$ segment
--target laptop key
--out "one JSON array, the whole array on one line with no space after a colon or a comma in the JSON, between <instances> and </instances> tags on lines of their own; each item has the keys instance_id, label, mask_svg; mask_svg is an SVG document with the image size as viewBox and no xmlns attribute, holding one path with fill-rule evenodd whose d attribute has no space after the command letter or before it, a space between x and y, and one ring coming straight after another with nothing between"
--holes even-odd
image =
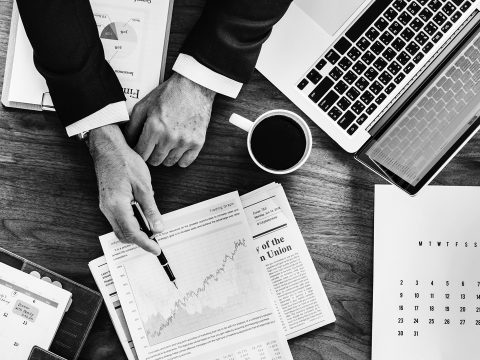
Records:
<instances>
[{"instance_id":1,"label":"laptop key","mask_svg":"<svg viewBox=\"0 0 480 360\"><path fill-rule=\"evenodd\" d=\"M380 34L380 32L376 29L372 27L366 32L366 36L370 41L374 41Z\"/></svg>"},{"instance_id":2,"label":"laptop key","mask_svg":"<svg viewBox=\"0 0 480 360\"><path fill-rule=\"evenodd\" d=\"M386 85L392 80L392 76L388 73L387 72L383 72L380 76L379 78L380 82L381 82L385 85Z\"/></svg>"},{"instance_id":3,"label":"laptop key","mask_svg":"<svg viewBox=\"0 0 480 360\"><path fill-rule=\"evenodd\" d=\"M347 84L351 85L358 77L353 72L349 70L344 76L343 79Z\"/></svg>"},{"instance_id":4,"label":"laptop key","mask_svg":"<svg viewBox=\"0 0 480 360\"><path fill-rule=\"evenodd\" d=\"M350 49L350 50L347 54L350 58L351 59L354 61L361 55L361 52L355 47L354 47Z\"/></svg>"},{"instance_id":5,"label":"laptop key","mask_svg":"<svg viewBox=\"0 0 480 360\"><path fill-rule=\"evenodd\" d=\"M339 68L335 66L330 72L329 74L332 79L336 81L336 80L340 79L343 74L343 71L339 69Z\"/></svg>"},{"instance_id":6,"label":"laptop key","mask_svg":"<svg viewBox=\"0 0 480 360\"><path fill-rule=\"evenodd\" d=\"M331 49L325 56L326 60L328 60L333 65L337 63L337 62L340 58L340 56L335 50Z\"/></svg>"},{"instance_id":7,"label":"laptop key","mask_svg":"<svg viewBox=\"0 0 480 360\"><path fill-rule=\"evenodd\" d=\"M403 31L403 27L399 22L395 21L394 21L388 28L390 32L394 35L397 35L402 29Z\"/></svg>"},{"instance_id":8,"label":"laptop key","mask_svg":"<svg viewBox=\"0 0 480 360\"><path fill-rule=\"evenodd\" d=\"M438 31L440 32L438 32L432 37L432 41L435 43L436 43L441 39L443 35L442 32Z\"/></svg>"},{"instance_id":9,"label":"laptop key","mask_svg":"<svg viewBox=\"0 0 480 360\"><path fill-rule=\"evenodd\" d=\"M302 79L300 83L296 86L301 90L303 90L308 84L308 80L306 79Z\"/></svg>"},{"instance_id":10,"label":"laptop key","mask_svg":"<svg viewBox=\"0 0 480 360\"><path fill-rule=\"evenodd\" d=\"M411 57L411 56L404 51L403 51L397 56L396 60L401 64L404 65L408 63L410 61Z\"/></svg>"},{"instance_id":11,"label":"laptop key","mask_svg":"<svg viewBox=\"0 0 480 360\"><path fill-rule=\"evenodd\" d=\"M331 91L320 101L319 106L324 112L328 111L338 99L339 97L340 96L333 91Z\"/></svg>"},{"instance_id":12,"label":"laptop key","mask_svg":"<svg viewBox=\"0 0 480 360\"><path fill-rule=\"evenodd\" d=\"M349 110L340 118L339 122L338 120L338 125L342 127L344 129L346 129L355 121L356 117L354 113Z\"/></svg>"},{"instance_id":13,"label":"laptop key","mask_svg":"<svg viewBox=\"0 0 480 360\"><path fill-rule=\"evenodd\" d=\"M362 125L368 117L366 114L363 114L359 116L356 121L358 123L356 124Z\"/></svg>"},{"instance_id":14,"label":"laptop key","mask_svg":"<svg viewBox=\"0 0 480 360\"><path fill-rule=\"evenodd\" d=\"M390 32L386 31L380 36L380 40L383 44L388 45L393 41L394 37Z\"/></svg>"},{"instance_id":15,"label":"laptop key","mask_svg":"<svg viewBox=\"0 0 480 360\"><path fill-rule=\"evenodd\" d=\"M370 91L366 90L362 95L360 99L367 105L368 105L373 101L375 97L374 96Z\"/></svg>"},{"instance_id":16,"label":"laptop key","mask_svg":"<svg viewBox=\"0 0 480 360\"><path fill-rule=\"evenodd\" d=\"M364 64L363 64L360 60L356 62L353 67L352 70L359 75L360 75L366 70L367 66Z\"/></svg>"},{"instance_id":17,"label":"laptop key","mask_svg":"<svg viewBox=\"0 0 480 360\"><path fill-rule=\"evenodd\" d=\"M424 8L419 14L419 18L423 20L425 22L427 22L433 15L432 10L431 12L428 8Z\"/></svg>"},{"instance_id":18,"label":"laptop key","mask_svg":"<svg viewBox=\"0 0 480 360\"><path fill-rule=\"evenodd\" d=\"M445 22L447 19L447 18L442 12L439 12L434 16L433 20L438 26L442 26Z\"/></svg>"},{"instance_id":19,"label":"laptop key","mask_svg":"<svg viewBox=\"0 0 480 360\"><path fill-rule=\"evenodd\" d=\"M451 18L451 20L455 23L462 15L458 10Z\"/></svg>"},{"instance_id":20,"label":"laptop key","mask_svg":"<svg viewBox=\"0 0 480 360\"><path fill-rule=\"evenodd\" d=\"M352 45L349 40L348 40L344 37L343 37L334 45L334 49L339 53L342 55L344 55Z\"/></svg>"},{"instance_id":21,"label":"laptop key","mask_svg":"<svg viewBox=\"0 0 480 360\"><path fill-rule=\"evenodd\" d=\"M405 49L409 54L413 56L414 55L420 50L420 48L416 43L412 41Z\"/></svg>"},{"instance_id":22,"label":"laptop key","mask_svg":"<svg viewBox=\"0 0 480 360\"><path fill-rule=\"evenodd\" d=\"M328 113L328 116L334 120L336 121L341 116L342 112L342 111L335 106L334 105Z\"/></svg>"},{"instance_id":23,"label":"laptop key","mask_svg":"<svg viewBox=\"0 0 480 360\"><path fill-rule=\"evenodd\" d=\"M412 19L412 16L406 12L403 12L398 18L398 19L402 24L406 26Z\"/></svg>"},{"instance_id":24,"label":"laptop key","mask_svg":"<svg viewBox=\"0 0 480 360\"><path fill-rule=\"evenodd\" d=\"M352 63L347 57L343 57L338 63L338 65L341 69L345 71L349 69L352 64Z\"/></svg>"},{"instance_id":25,"label":"laptop key","mask_svg":"<svg viewBox=\"0 0 480 360\"><path fill-rule=\"evenodd\" d=\"M358 124L357 126L354 122L348 129L347 132L349 135L353 135L356 131L358 128Z\"/></svg>"},{"instance_id":26,"label":"laptop key","mask_svg":"<svg viewBox=\"0 0 480 360\"><path fill-rule=\"evenodd\" d=\"M328 62L324 59L321 59L315 66L318 70L322 70L323 68L327 63Z\"/></svg>"},{"instance_id":27,"label":"laptop key","mask_svg":"<svg viewBox=\"0 0 480 360\"><path fill-rule=\"evenodd\" d=\"M365 111L368 115L370 115L377 109L377 105L376 105L372 103Z\"/></svg>"},{"instance_id":28,"label":"laptop key","mask_svg":"<svg viewBox=\"0 0 480 360\"><path fill-rule=\"evenodd\" d=\"M309 98L316 103L330 90L334 84L334 81L329 78L330 77L325 77L309 95Z\"/></svg>"},{"instance_id":29,"label":"laptop key","mask_svg":"<svg viewBox=\"0 0 480 360\"><path fill-rule=\"evenodd\" d=\"M416 18L410 23L410 27L416 32L417 32L423 27L424 23L424 22L417 18Z\"/></svg>"},{"instance_id":30,"label":"laptop key","mask_svg":"<svg viewBox=\"0 0 480 360\"><path fill-rule=\"evenodd\" d=\"M368 65L370 65L375 59L375 55L369 51L368 51L364 53L361 58L364 63Z\"/></svg>"},{"instance_id":31,"label":"laptop key","mask_svg":"<svg viewBox=\"0 0 480 360\"><path fill-rule=\"evenodd\" d=\"M387 26L388 26L388 22L383 18L381 17L375 22L374 26L380 31L384 31Z\"/></svg>"},{"instance_id":32,"label":"laptop key","mask_svg":"<svg viewBox=\"0 0 480 360\"><path fill-rule=\"evenodd\" d=\"M470 7L471 6L471 2L470 1L466 1L461 7L460 9L462 12L466 12Z\"/></svg>"},{"instance_id":33,"label":"laptop key","mask_svg":"<svg viewBox=\"0 0 480 360\"><path fill-rule=\"evenodd\" d=\"M382 71L388 64L383 58L378 58L373 64L373 65L378 71Z\"/></svg>"},{"instance_id":34,"label":"laptop key","mask_svg":"<svg viewBox=\"0 0 480 360\"><path fill-rule=\"evenodd\" d=\"M351 88L347 93L347 97L351 100L353 101L357 99L360 95L360 93L357 89L353 88Z\"/></svg>"},{"instance_id":35,"label":"laptop key","mask_svg":"<svg viewBox=\"0 0 480 360\"><path fill-rule=\"evenodd\" d=\"M385 100L387 96L383 93L381 94L375 99L375 103L380 104ZM358 123L358 120L357 121Z\"/></svg>"},{"instance_id":36,"label":"laptop key","mask_svg":"<svg viewBox=\"0 0 480 360\"><path fill-rule=\"evenodd\" d=\"M432 0L428 3L428 7L434 12L435 12L440 8L442 4L440 0Z\"/></svg>"},{"instance_id":37,"label":"laptop key","mask_svg":"<svg viewBox=\"0 0 480 360\"><path fill-rule=\"evenodd\" d=\"M347 91L348 87L348 86L344 81L340 80L335 86L334 89L340 94L346 93L344 92Z\"/></svg>"},{"instance_id":38,"label":"laptop key","mask_svg":"<svg viewBox=\"0 0 480 360\"><path fill-rule=\"evenodd\" d=\"M422 31L421 31L416 35L415 39L420 45L424 45L429 39L429 37Z\"/></svg>"},{"instance_id":39,"label":"laptop key","mask_svg":"<svg viewBox=\"0 0 480 360\"><path fill-rule=\"evenodd\" d=\"M396 85L392 83L390 83L385 90L386 95L387 94L390 94L396 87Z\"/></svg>"},{"instance_id":40,"label":"laptop key","mask_svg":"<svg viewBox=\"0 0 480 360\"><path fill-rule=\"evenodd\" d=\"M397 37L392 43L391 45L393 49L397 50L395 51L400 51L406 46L406 42L401 39L402 38Z\"/></svg>"},{"instance_id":41,"label":"laptop key","mask_svg":"<svg viewBox=\"0 0 480 360\"><path fill-rule=\"evenodd\" d=\"M397 0L393 3L393 7L398 11L402 11L407 5L406 1L402 0Z\"/></svg>"},{"instance_id":42,"label":"laptop key","mask_svg":"<svg viewBox=\"0 0 480 360\"><path fill-rule=\"evenodd\" d=\"M378 76L379 72L373 68L371 66L364 74L365 77L370 81L372 81Z\"/></svg>"},{"instance_id":43,"label":"laptop key","mask_svg":"<svg viewBox=\"0 0 480 360\"><path fill-rule=\"evenodd\" d=\"M401 72L402 73L400 73L395 77L394 82L398 84L407 76L405 74Z\"/></svg>"},{"instance_id":44,"label":"laptop key","mask_svg":"<svg viewBox=\"0 0 480 360\"><path fill-rule=\"evenodd\" d=\"M449 21L447 21L442 27L441 29L444 33L448 31L452 26L453 24Z\"/></svg>"},{"instance_id":45,"label":"laptop key","mask_svg":"<svg viewBox=\"0 0 480 360\"><path fill-rule=\"evenodd\" d=\"M360 50L365 51L371 44L371 42L364 37L362 37L357 43L356 45Z\"/></svg>"},{"instance_id":46,"label":"laptop key","mask_svg":"<svg viewBox=\"0 0 480 360\"><path fill-rule=\"evenodd\" d=\"M373 94L377 95L383 90L383 86L377 81L373 82L369 88L369 89Z\"/></svg>"},{"instance_id":47,"label":"laptop key","mask_svg":"<svg viewBox=\"0 0 480 360\"><path fill-rule=\"evenodd\" d=\"M413 63L410 63L404 68L404 72L407 74L411 72L415 66Z\"/></svg>"},{"instance_id":48,"label":"laptop key","mask_svg":"<svg viewBox=\"0 0 480 360\"><path fill-rule=\"evenodd\" d=\"M382 55L386 60L390 62L397 54L393 49L389 47L382 53Z\"/></svg>"},{"instance_id":49,"label":"laptop key","mask_svg":"<svg viewBox=\"0 0 480 360\"><path fill-rule=\"evenodd\" d=\"M407 11L413 16L414 16L419 12L421 8L419 4L415 2L413 2L407 7Z\"/></svg>"},{"instance_id":50,"label":"laptop key","mask_svg":"<svg viewBox=\"0 0 480 360\"><path fill-rule=\"evenodd\" d=\"M423 58L424 56L425 55L421 52L420 52L414 57L413 61L418 64Z\"/></svg>"},{"instance_id":51,"label":"laptop key","mask_svg":"<svg viewBox=\"0 0 480 360\"><path fill-rule=\"evenodd\" d=\"M377 55L379 55L385 48L385 46L378 41L377 41L370 47L371 51Z\"/></svg>"},{"instance_id":52,"label":"laptop key","mask_svg":"<svg viewBox=\"0 0 480 360\"><path fill-rule=\"evenodd\" d=\"M405 28L400 35L404 40L408 42L409 41L412 39L415 34L410 28Z\"/></svg>"},{"instance_id":53,"label":"laptop key","mask_svg":"<svg viewBox=\"0 0 480 360\"><path fill-rule=\"evenodd\" d=\"M399 13L394 10L395 9L389 8L383 15L387 20L391 22L394 18L395 19L398 14Z\"/></svg>"},{"instance_id":54,"label":"laptop key","mask_svg":"<svg viewBox=\"0 0 480 360\"><path fill-rule=\"evenodd\" d=\"M358 115L360 115L363 111L365 109L365 105L359 101L357 101L352 105L351 110L354 112Z\"/></svg>"},{"instance_id":55,"label":"laptop key","mask_svg":"<svg viewBox=\"0 0 480 360\"><path fill-rule=\"evenodd\" d=\"M455 12L456 8L451 2L447 2L442 8L443 12L449 16Z\"/></svg>"},{"instance_id":56,"label":"laptop key","mask_svg":"<svg viewBox=\"0 0 480 360\"><path fill-rule=\"evenodd\" d=\"M438 28L434 23L430 22L424 27L424 31L429 35L432 36L438 29Z\"/></svg>"},{"instance_id":57,"label":"laptop key","mask_svg":"<svg viewBox=\"0 0 480 360\"><path fill-rule=\"evenodd\" d=\"M317 84L321 79L322 77L319 72L314 69L312 69L306 76L313 84Z\"/></svg>"},{"instance_id":58,"label":"laptop key","mask_svg":"<svg viewBox=\"0 0 480 360\"><path fill-rule=\"evenodd\" d=\"M351 104L351 103L347 98L343 97L337 102L337 105L340 109L344 111L348 109L348 108Z\"/></svg>"},{"instance_id":59,"label":"laptop key","mask_svg":"<svg viewBox=\"0 0 480 360\"><path fill-rule=\"evenodd\" d=\"M362 91L366 89L369 84L369 83L365 78L361 77L360 77L355 84L355 85L358 89Z\"/></svg>"},{"instance_id":60,"label":"laptop key","mask_svg":"<svg viewBox=\"0 0 480 360\"><path fill-rule=\"evenodd\" d=\"M424 53L428 53L433 47L433 44L430 42L428 42L422 49L422 50Z\"/></svg>"}]
</instances>

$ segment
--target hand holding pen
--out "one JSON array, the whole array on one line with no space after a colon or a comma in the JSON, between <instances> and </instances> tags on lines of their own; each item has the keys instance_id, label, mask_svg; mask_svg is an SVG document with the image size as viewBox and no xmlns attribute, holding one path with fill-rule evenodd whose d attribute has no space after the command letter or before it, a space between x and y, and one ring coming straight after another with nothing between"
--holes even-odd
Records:
<instances>
[{"instance_id":1,"label":"hand holding pen","mask_svg":"<svg viewBox=\"0 0 480 360\"><path fill-rule=\"evenodd\" d=\"M134 214L139 224L142 231L146 233L147 236L155 242L157 242L155 238L156 234L154 234L147 219L144 214L138 202L132 201L131 203ZM162 267L166 273L169 279L178 290L176 283L176 279L171 269L167 259L162 249L160 249L160 253L157 257Z\"/></svg>"}]
</instances>

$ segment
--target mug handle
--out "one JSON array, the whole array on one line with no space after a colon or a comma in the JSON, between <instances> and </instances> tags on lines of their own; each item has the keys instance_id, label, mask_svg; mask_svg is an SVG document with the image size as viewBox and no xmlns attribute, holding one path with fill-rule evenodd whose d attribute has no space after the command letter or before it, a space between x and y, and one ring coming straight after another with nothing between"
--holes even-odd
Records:
<instances>
[{"instance_id":1,"label":"mug handle","mask_svg":"<svg viewBox=\"0 0 480 360\"><path fill-rule=\"evenodd\" d=\"M249 132L251 129L254 123L248 119L237 114L233 113L230 117L229 122L247 132Z\"/></svg>"}]
</instances>

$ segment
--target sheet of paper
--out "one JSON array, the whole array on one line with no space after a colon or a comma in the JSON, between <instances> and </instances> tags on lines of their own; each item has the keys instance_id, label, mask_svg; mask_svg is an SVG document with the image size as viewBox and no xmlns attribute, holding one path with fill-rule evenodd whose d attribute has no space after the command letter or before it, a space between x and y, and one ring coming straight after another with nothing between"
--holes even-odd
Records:
<instances>
[{"instance_id":1,"label":"sheet of paper","mask_svg":"<svg viewBox=\"0 0 480 360\"><path fill-rule=\"evenodd\" d=\"M105 56L117 75L123 88L127 101L127 105L130 110L136 102L158 85L160 77L165 41L168 37L170 0L143 1L127 0L92 0L91 2L100 37L104 48ZM40 104L43 92L48 92L48 88L44 79L37 71L33 62L33 51L20 18L19 20L15 46L9 97L9 101L24 103Z\"/></svg>"},{"instance_id":2,"label":"sheet of paper","mask_svg":"<svg viewBox=\"0 0 480 360\"><path fill-rule=\"evenodd\" d=\"M71 298L71 293L67 291L0 262L0 340L1 358L11 360L24 360L28 358L32 348L36 345L48 349L64 315Z\"/></svg>"},{"instance_id":3,"label":"sheet of paper","mask_svg":"<svg viewBox=\"0 0 480 360\"><path fill-rule=\"evenodd\" d=\"M301 233L282 186L278 184L273 183L242 196L241 199L252 233L257 256L268 273L270 289L281 324L287 338L290 339L335 321L335 317Z\"/></svg>"},{"instance_id":4,"label":"sheet of paper","mask_svg":"<svg viewBox=\"0 0 480 360\"><path fill-rule=\"evenodd\" d=\"M217 359L287 360L292 359L287 343L275 313L267 288L267 277L256 256L253 242L238 194L234 192L162 216L167 229L158 239L176 277L177 289L167 276L157 258L134 245L120 243L112 233L102 236L100 240L119 295L139 359L159 360L182 359L210 360Z\"/></svg>"},{"instance_id":5,"label":"sheet of paper","mask_svg":"<svg viewBox=\"0 0 480 360\"><path fill-rule=\"evenodd\" d=\"M392 186L382 185L375 188L374 272L372 359L377 360L413 360L472 359L477 358L480 333L480 235L478 228L478 205L480 201L480 187L455 187L433 186L425 188L421 194L413 198Z\"/></svg>"},{"instance_id":6,"label":"sheet of paper","mask_svg":"<svg viewBox=\"0 0 480 360\"><path fill-rule=\"evenodd\" d=\"M126 355L129 360L138 360L134 346L125 318L122 307L109 270L108 265L104 256L103 256L89 262L89 268L102 295L116 332L118 336Z\"/></svg>"}]
</instances>

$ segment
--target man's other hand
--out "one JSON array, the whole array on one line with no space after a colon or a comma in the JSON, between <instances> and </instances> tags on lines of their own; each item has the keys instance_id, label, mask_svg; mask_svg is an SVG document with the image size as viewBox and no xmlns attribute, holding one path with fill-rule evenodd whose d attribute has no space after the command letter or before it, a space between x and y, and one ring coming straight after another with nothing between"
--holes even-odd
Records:
<instances>
[{"instance_id":1,"label":"man's other hand","mask_svg":"<svg viewBox=\"0 0 480 360\"><path fill-rule=\"evenodd\" d=\"M157 166L163 163L166 166L172 166L177 163L182 167L187 167L196 159L205 141L206 132L210 119L215 92L195 83L179 74L174 73L169 79L160 85L139 102L133 109L130 121L126 128L126 137L128 142L143 159L153 166Z\"/></svg>"},{"instance_id":2,"label":"man's other hand","mask_svg":"<svg viewBox=\"0 0 480 360\"><path fill-rule=\"evenodd\" d=\"M156 242L148 238L146 234L140 230L140 226L134 215L130 202L134 199L140 204L154 232L159 234L163 229L163 225L161 215L155 203L149 170L142 158L128 146L122 133L117 125L109 125L90 131L88 145L94 162L99 191L99 204L101 210L108 220L120 241L127 243L134 243L146 250L157 255L161 252Z\"/></svg>"}]
</instances>

